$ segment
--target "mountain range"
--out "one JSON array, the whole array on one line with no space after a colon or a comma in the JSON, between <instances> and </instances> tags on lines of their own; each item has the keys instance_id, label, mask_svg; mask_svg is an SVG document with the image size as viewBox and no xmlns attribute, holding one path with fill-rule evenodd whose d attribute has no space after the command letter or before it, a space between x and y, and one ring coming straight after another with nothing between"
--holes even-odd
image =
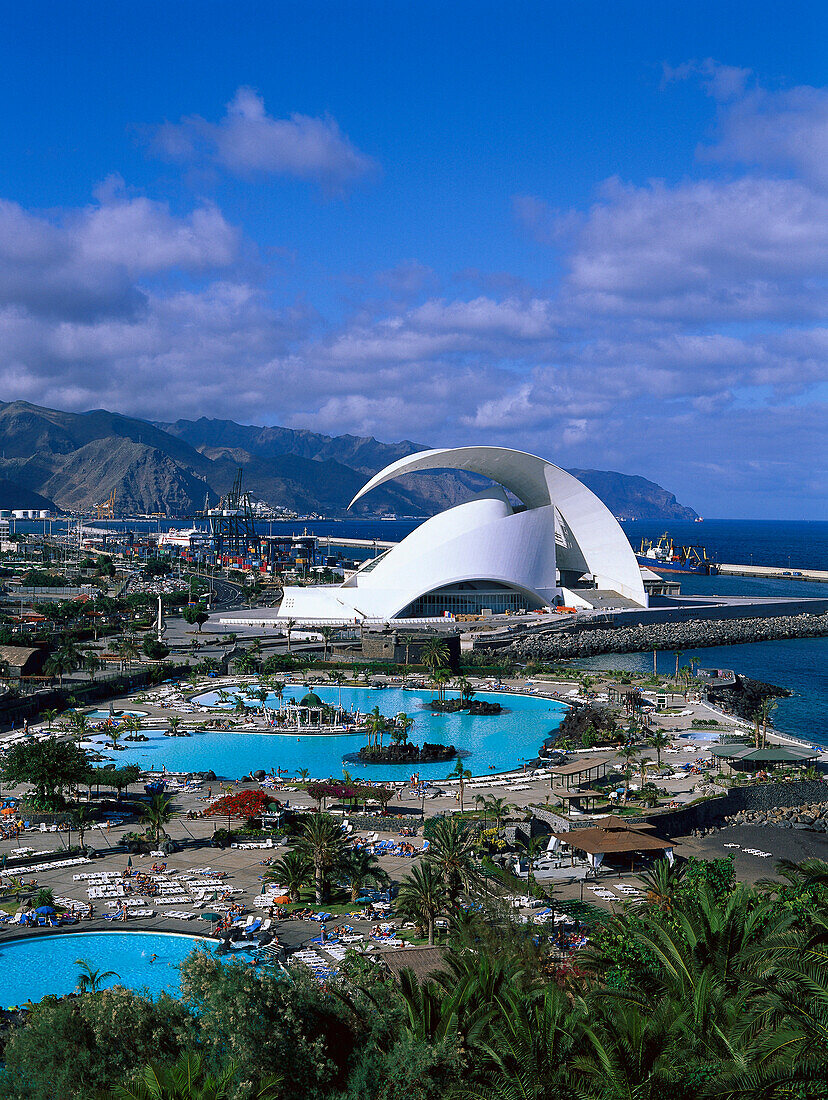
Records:
<instances>
[{"instance_id":1,"label":"mountain range","mask_svg":"<svg viewBox=\"0 0 828 1100\"><path fill-rule=\"evenodd\" d=\"M228 420L203 419L154 423L102 410L74 414L18 401L0 404L0 508L54 507L62 511L88 510L115 491L115 514L160 513L171 516L190 516L228 491L241 466L245 485L255 498L305 514L314 512L340 516L369 476L390 463L426 447L408 440L387 444L373 438L347 435L333 437L302 430L244 425ZM429 515L466 498L484 483L470 475L446 472L425 477L409 475L379 489L355 506L354 514L364 516L391 513L410 516ZM596 470L571 470L622 519L689 520L697 513L678 503L672 493L641 477Z\"/></svg>"}]
</instances>

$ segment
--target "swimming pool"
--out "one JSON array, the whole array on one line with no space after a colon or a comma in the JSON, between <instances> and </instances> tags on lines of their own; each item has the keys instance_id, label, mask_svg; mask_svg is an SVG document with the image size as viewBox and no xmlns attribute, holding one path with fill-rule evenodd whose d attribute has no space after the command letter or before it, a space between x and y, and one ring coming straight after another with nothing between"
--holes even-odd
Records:
<instances>
[{"instance_id":1,"label":"swimming pool","mask_svg":"<svg viewBox=\"0 0 828 1100\"><path fill-rule=\"evenodd\" d=\"M95 970L116 972L119 976L103 983L104 987L120 985L137 990L146 990L155 997L163 991L176 996L180 991L178 967L197 945L209 942L184 934L137 932L92 932L37 936L0 944L0 1007L6 1008L39 1000L48 994L65 995L76 990L80 969L75 960L83 959Z\"/></svg>"},{"instance_id":2,"label":"swimming pool","mask_svg":"<svg viewBox=\"0 0 828 1100\"><path fill-rule=\"evenodd\" d=\"M548 699L504 693L477 693L475 699L501 703L505 712L496 716L472 716L466 713L435 716L427 707L434 694L426 690L381 689L342 687L342 706L365 713L378 706L382 714L392 717L403 710L415 720L409 740L451 745L465 752L464 765L474 776L513 769L534 758L544 738L560 724L567 709L565 704ZM212 770L219 776L237 778L254 770L282 768L293 774L305 767L314 778L342 775L344 757L357 752L365 742L365 733L322 735L197 731L189 738L168 738L158 731L144 730L150 741L125 745L125 751L113 754L119 764L136 763L145 769L180 771ZM367 765L350 761L344 765L352 774L380 780L408 778L412 766ZM415 766L422 779L445 779L454 762ZM323 686L312 689L327 703L338 704L341 694L336 686ZM308 689L302 684L287 685L282 699L301 699ZM219 701L218 691L197 696L195 702L215 706ZM277 709L279 701L271 694L266 705ZM250 706L260 706L258 700L243 695ZM106 739L102 736L98 747L106 754ZM251 691L255 684L227 691Z\"/></svg>"}]
</instances>

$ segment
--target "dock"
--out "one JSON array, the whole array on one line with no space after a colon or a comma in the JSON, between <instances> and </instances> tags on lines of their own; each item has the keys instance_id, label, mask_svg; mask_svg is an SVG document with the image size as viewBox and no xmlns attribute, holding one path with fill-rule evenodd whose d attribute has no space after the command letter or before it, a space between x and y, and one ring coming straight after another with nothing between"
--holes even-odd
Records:
<instances>
[{"instance_id":1,"label":"dock","mask_svg":"<svg viewBox=\"0 0 828 1100\"><path fill-rule=\"evenodd\" d=\"M828 570L802 569L791 567L782 567L758 565L734 564L719 564L718 569L719 574L724 575L785 579L787 578L828 583Z\"/></svg>"}]
</instances>

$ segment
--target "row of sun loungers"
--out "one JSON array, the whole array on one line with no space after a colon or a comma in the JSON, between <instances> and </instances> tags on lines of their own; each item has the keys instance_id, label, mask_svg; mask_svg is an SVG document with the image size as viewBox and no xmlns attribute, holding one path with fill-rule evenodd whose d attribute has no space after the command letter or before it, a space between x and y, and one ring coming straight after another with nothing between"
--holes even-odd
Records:
<instances>
[{"instance_id":1,"label":"row of sun loungers","mask_svg":"<svg viewBox=\"0 0 828 1100\"><path fill-rule=\"evenodd\" d=\"M0 870L0 875L18 877L27 874L35 874L44 871L57 869L92 862L84 857L77 857L64 860L55 861L8 869Z\"/></svg>"}]
</instances>

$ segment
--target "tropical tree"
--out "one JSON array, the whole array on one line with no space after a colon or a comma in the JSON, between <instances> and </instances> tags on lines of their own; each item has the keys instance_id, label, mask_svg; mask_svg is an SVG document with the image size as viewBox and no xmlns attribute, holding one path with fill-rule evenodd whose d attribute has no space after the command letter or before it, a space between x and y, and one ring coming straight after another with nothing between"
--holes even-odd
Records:
<instances>
[{"instance_id":1,"label":"tropical tree","mask_svg":"<svg viewBox=\"0 0 828 1100\"><path fill-rule=\"evenodd\" d=\"M42 716L47 724L47 730L51 733L52 724L60 712L56 709L47 709L42 712Z\"/></svg>"},{"instance_id":2,"label":"tropical tree","mask_svg":"<svg viewBox=\"0 0 828 1100\"><path fill-rule=\"evenodd\" d=\"M665 731L657 729L652 732L646 743L656 750L658 767L661 768L661 757L663 750L669 747L671 743L671 738Z\"/></svg>"},{"instance_id":3,"label":"tropical tree","mask_svg":"<svg viewBox=\"0 0 828 1100\"><path fill-rule=\"evenodd\" d=\"M158 793L153 795L149 803L144 808L141 815L141 820L151 831L156 847L160 841L161 835L166 835L165 825L169 824L174 819L174 813L171 796Z\"/></svg>"},{"instance_id":4,"label":"tropical tree","mask_svg":"<svg viewBox=\"0 0 828 1100\"><path fill-rule=\"evenodd\" d=\"M44 665L44 670L48 676L58 676L60 688L63 686L63 677L77 669L80 662L80 657L76 649L69 644L57 650L49 656Z\"/></svg>"},{"instance_id":5,"label":"tropical tree","mask_svg":"<svg viewBox=\"0 0 828 1100\"><path fill-rule=\"evenodd\" d=\"M679 675L679 663L680 659L683 654L683 651L679 650L674 651L675 661L675 679L678 683Z\"/></svg>"},{"instance_id":6,"label":"tropical tree","mask_svg":"<svg viewBox=\"0 0 828 1100\"><path fill-rule=\"evenodd\" d=\"M310 883L312 871L312 866L308 858L301 852L297 850L290 850L282 857L274 862L264 876L265 880L275 882L284 889L291 902L299 902L302 889Z\"/></svg>"},{"instance_id":7,"label":"tropical tree","mask_svg":"<svg viewBox=\"0 0 828 1100\"><path fill-rule=\"evenodd\" d=\"M372 748L372 739L374 747L381 747L384 734L388 726L388 720L380 711L376 705L366 718L366 731L368 735L368 747Z\"/></svg>"},{"instance_id":8,"label":"tropical tree","mask_svg":"<svg viewBox=\"0 0 828 1100\"><path fill-rule=\"evenodd\" d=\"M445 699L445 691L446 687L452 680L452 674L448 669L442 668L437 668L432 673L431 678L433 683L437 689L439 702L443 703Z\"/></svg>"},{"instance_id":9,"label":"tropical tree","mask_svg":"<svg viewBox=\"0 0 828 1100\"><path fill-rule=\"evenodd\" d=\"M101 1100L230 1100L238 1095L238 1075L235 1065L231 1064L215 1074L208 1071L206 1060L198 1053L191 1052L183 1054L172 1066L152 1063L146 1066L141 1076L134 1084L116 1086L102 1095ZM250 1091L245 1086L245 1094L252 1100L275 1100L282 1095L281 1078L270 1074L267 1079Z\"/></svg>"},{"instance_id":10,"label":"tropical tree","mask_svg":"<svg viewBox=\"0 0 828 1100\"><path fill-rule=\"evenodd\" d=\"M402 744L406 744L408 741L409 732L415 723L413 718L404 712L399 712L394 719L394 723L391 729L391 738L394 743Z\"/></svg>"},{"instance_id":11,"label":"tropical tree","mask_svg":"<svg viewBox=\"0 0 828 1100\"><path fill-rule=\"evenodd\" d=\"M173 716L169 718L167 723L168 727L168 732L173 735L177 734L181 724L181 718L178 716Z\"/></svg>"},{"instance_id":12,"label":"tropical tree","mask_svg":"<svg viewBox=\"0 0 828 1100\"><path fill-rule=\"evenodd\" d=\"M686 863L675 861L671 863L665 859L654 861L653 865L637 877L644 888L644 894L637 906L657 909L666 912L672 912L681 894L686 874Z\"/></svg>"},{"instance_id":13,"label":"tropical tree","mask_svg":"<svg viewBox=\"0 0 828 1100\"><path fill-rule=\"evenodd\" d=\"M444 640L436 636L430 638L423 644L420 655L421 661L433 674L438 668L444 668L448 666L450 659L449 649Z\"/></svg>"},{"instance_id":14,"label":"tropical tree","mask_svg":"<svg viewBox=\"0 0 828 1100\"><path fill-rule=\"evenodd\" d=\"M377 857L363 849L352 849L347 854L342 866L342 880L350 891L351 901L356 901L362 889L370 883L379 886L387 886L390 881L389 875L380 865Z\"/></svg>"},{"instance_id":15,"label":"tropical tree","mask_svg":"<svg viewBox=\"0 0 828 1100\"><path fill-rule=\"evenodd\" d=\"M85 959L77 958L74 964L80 968L77 984L79 994L99 992L103 983L111 979L121 977L116 971L103 971L99 969L93 969L90 963Z\"/></svg>"},{"instance_id":16,"label":"tropical tree","mask_svg":"<svg viewBox=\"0 0 828 1100\"><path fill-rule=\"evenodd\" d=\"M485 811L492 819L497 830L500 831L503 827L506 817L513 811L518 808L501 797L492 797L485 800Z\"/></svg>"},{"instance_id":17,"label":"tropical tree","mask_svg":"<svg viewBox=\"0 0 828 1100\"><path fill-rule=\"evenodd\" d=\"M481 876L474 861L475 841L473 831L465 826L460 817L438 818L432 830L429 846L425 859L437 870L446 886L451 906L455 907L462 890L470 891L478 887L481 881Z\"/></svg>"},{"instance_id":18,"label":"tropical tree","mask_svg":"<svg viewBox=\"0 0 828 1100\"><path fill-rule=\"evenodd\" d=\"M322 813L315 813L305 816L301 823L295 847L297 851L307 858L314 868L316 903L320 904L328 898L332 876L338 874L347 862L348 852L340 823L330 815Z\"/></svg>"},{"instance_id":19,"label":"tropical tree","mask_svg":"<svg viewBox=\"0 0 828 1100\"><path fill-rule=\"evenodd\" d=\"M638 746L631 744L622 745L617 751L617 755L624 761L625 789L625 800L628 799L633 765L640 755L640 750Z\"/></svg>"},{"instance_id":20,"label":"tropical tree","mask_svg":"<svg viewBox=\"0 0 828 1100\"><path fill-rule=\"evenodd\" d=\"M438 864L426 861L421 864L415 864L406 878L402 881L396 900L397 911L402 916L415 922L421 929L427 933L429 946L434 944L434 922L441 912L445 911L451 900L445 879Z\"/></svg>"},{"instance_id":21,"label":"tropical tree","mask_svg":"<svg viewBox=\"0 0 828 1100\"><path fill-rule=\"evenodd\" d=\"M464 812L464 801L465 781L471 777L471 771L464 768L462 758L458 757L455 767L451 773L446 778L451 779L457 778L459 782L459 803L460 813Z\"/></svg>"},{"instance_id":22,"label":"tropical tree","mask_svg":"<svg viewBox=\"0 0 828 1100\"><path fill-rule=\"evenodd\" d=\"M461 700L469 703L476 693L470 681L465 677L461 677L456 680L455 686L461 692Z\"/></svg>"},{"instance_id":23,"label":"tropical tree","mask_svg":"<svg viewBox=\"0 0 828 1100\"><path fill-rule=\"evenodd\" d=\"M73 788L84 781L90 769L90 763L85 751L72 742L49 739L38 741L32 739L14 744L8 749L0 767L0 776L10 784L27 783L34 786L36 803L39 808L50 810L60 809L63 805L62 792Z\"/></svg>"},{"instance_id":24,"label":"tropical tree","mask_svg":"<svg viewBox=\"0 0 828 1100\"><path fill-rule=\"evenodd\" d=\"M83 665L89 673L90 678L93 682L98 671L104 666L104 662L96 652L89 652L83 655Z\"/></svg>"},{"instance_id":25,"label":"tropical tree","mask_svg":"<svg viewBox=\"0 0 828 1100\"><path fill-rule=\"evenodd\" d=\"M283 624L284 631L286 636L287 644L287 654L291 653L291 641L292 633L297 624L295 619L289 618Z\"/></svg>"},{"instance_id":26,"label":"tropical tree","mask_svg":"<svg viewBox=\"0 0 828 1100\"><path fill-rule=\"evenodd\" d=\"M322 627L318 630L323 642L323 661L327 662L329 649L331 640L337 632L334 627L327 625Z\"/></svg>"}]
</instances>

